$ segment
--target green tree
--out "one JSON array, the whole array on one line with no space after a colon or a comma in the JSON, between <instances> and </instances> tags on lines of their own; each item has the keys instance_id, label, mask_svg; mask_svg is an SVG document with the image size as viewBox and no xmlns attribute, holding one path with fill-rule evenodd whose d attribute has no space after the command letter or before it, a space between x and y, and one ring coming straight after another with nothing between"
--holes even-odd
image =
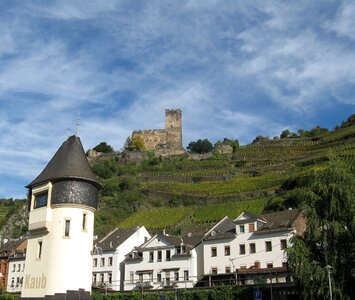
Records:
<instances>
[{"instance_id":1,"label":"green tree","mask_svg":"<svg viewBox=\"0 0 355 300\"><path fill-rule=\"evenodd\" d=\"M329 265L333 267L332 276L332 290L337 299L349 299L354 294L353 279L354 274L355 248L355 213L354 202L355 182L353 174L343 168L333 165L315 175L314 181L309 192L304 195L303 207L307 221L307 228L304 237L293 237L293 246L287 250L291 272L301 289L304 299L329 299L329 291L328 276L325 266Z\"/></svg>"},{"instance_id":2,"label":"green tree","mask_svg":"<svg viewBox=\"0 0 355 300\"><path fill-rule=\"evenodd\" d=\"M281 139L290 137L291 133L289 129L287 129L283 131L282 132L280 135L280 137Z\"/></svg>"},{"instance_id":3,"label":"green tree","mask_svg":"<svg viewBox=\"0 0 355 300\"><path fill-rule=\"evenodd\" d=\"M127 138L124 145L123 150L130 151L137 151L141 152L146 151L146 147L143 139L139 136L135 136L131 138L129 137L127 137Z\"/></svg>"},{"instance_id":4,"label":"green tree","mask_svg":"<svg viewBox=\"0 0 355 300\"><path fill-rule=\"evenodd\" d=\"M94 147L93 150L98 151L96 152L109 153L113 152L113 148L105 142L101 142L101 143Z\"/></svg>"},{"instance_id":5,"label":"green tree","mask_svg":"<svg viewBox=\"0 0 355 300\"><path fill-rule=\"evenodd\" d=\"M211 152L213 148L213 146L211 142L207 139L202 140L200 139L195 142L190 142L187 148L190 152L195 153L199 153L199 154Z\"/></svg>"}]
</instances>

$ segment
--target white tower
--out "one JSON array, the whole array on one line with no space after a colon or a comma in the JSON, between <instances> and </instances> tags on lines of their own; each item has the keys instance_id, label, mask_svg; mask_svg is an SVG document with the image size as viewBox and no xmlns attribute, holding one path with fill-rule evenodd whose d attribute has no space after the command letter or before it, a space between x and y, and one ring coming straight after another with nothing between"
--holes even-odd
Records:
<instances>
[{"instance_id":1,"label":"white tower","mask_svg":"<svg viewBox=\"0 0 355 300\"><path fill-rule=\"evenodd\" d=\"M88 298L91 291L92 273L92 255L94 219L94 213L97 207L99 183L92 172L89 165L80 140L77 136L70 136L62 145L39 176L27 186L29 190L29 235L22 292L21 298L63 298L64 294L71 299L83 299Z\"/></svg>"}]
</instances>

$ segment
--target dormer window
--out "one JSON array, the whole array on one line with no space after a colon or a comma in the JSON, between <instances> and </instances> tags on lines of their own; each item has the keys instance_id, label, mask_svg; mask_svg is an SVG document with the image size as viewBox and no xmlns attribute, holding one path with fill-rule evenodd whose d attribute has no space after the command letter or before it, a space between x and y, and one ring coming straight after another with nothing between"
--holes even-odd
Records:
<instances>
[{"instance_id":1,"label":"dormer window","mask_svg":"<svg viewBox=\"0 0 355 300\"><path fill-rule=\"evenodd\" d=\"M34 207L35 209L38 208L47 206L48 196L48 191L45 191L45 192L34 195Z\"/></svg>"},{"instance_id":2,"label":"dormer window","mask_svg":"<svg viewBox=\"0 0 355 300\"><path fill-rule=\"evenodd\" d=\"M240 228L240 233L245 233L245 229L244 225L240 225L239 230Z\"/></svg>"},{"instance_id":3,"label":"dormer window","mask_svg":"<svg viewBox=\"0 0 355 300\"><path fill-rule=\"evenodd\" d=\"M109 247L112 248L113 246L113 241L110 241Z\"/></svg>"}]
</instances>

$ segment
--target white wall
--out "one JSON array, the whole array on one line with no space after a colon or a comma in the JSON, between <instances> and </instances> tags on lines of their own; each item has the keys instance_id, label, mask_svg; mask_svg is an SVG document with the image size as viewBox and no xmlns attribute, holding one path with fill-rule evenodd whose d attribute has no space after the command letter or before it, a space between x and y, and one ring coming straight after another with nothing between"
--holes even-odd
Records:
<instances>
[{"instance_id":1,"label":"white wall","mask_svg":"<svg viewBox=\"0 0 355 300\"><path fill-rule=\"evenodd\" d=\"M170 282L175 284L175 288L192 288L197 280L198 265L197 267L197 254L196 249L191 249L191 255L183 255L174 257L175 253L174 247L169 246L162 241L160 241L155 237L144 250L143 253L143 259L140 261L125 260L125 275L124 290L137 290L141 288L137 284L140 280L138 273L144 270L152 270L152 275L148 274L147 272L143 274L143 282L151 283L152 289L162 289L166 281L166 272L169 271ZM167 249L171 251L171 259L167 261L166 253ZM184 280L184 271L188 271L189 281ZM150 263L150 252L154 251L154 260ZM162 251L162 257L161 261L158 261L158 251ZM175 272L179 272L179 280L175 280ZM133 275L133 281L130 281L130 275L131 271ZM161 274L161 282L158 282L158 274Z\"/></svg>"},{"instance_id":2,"label":"white wall","mask_svg":"<svg viewBox=\"0 0 355 300\"><path fill-rule=\"evenodd\" d=\"M96 254L92 257L98 261L97 267L93 267L93 274L96 274L96 281L93 280L93 285L100 285L101 279L101 274L103 274L105 286L113 290L123 290L124 270L121 269L121 264L125 258L125 255L132 251L134 247L136 247L142 244L151 237L149 233L143 225L137 230L125 241L114 250L107 252L106 251L101 255ZM109 256L113 258L113 262L112 266L108 266L108 260ZM105 258L105 266L102 267L100 264L101 258ZM108 275L110 272L112 275L112 282L111 284L107 281L109 280Z\"/></svg>"},{"instance_id":3,"label":"white wall","mask_svg":"<svg viewBox=\"0 0 355 300\"><path fill-rule=\"evenodd\" d=\"M84 289L91 292L92 255L94 212L83 206L74 205L70 207L63 205L52 208L50 206L50 191L49 193L47 207L34 209L32 204L30 215L29 222L29 227L33 230L37 228L37 231L32 231L28 241L24 279L22 291L22 297L42 297L56 293L64 293L68 290L73 290ZM70 220L70 237L64 237L65 219ZM51 185L49 184L33 191L33 194L44 189L50 189ZM86 213L86 230L82 229L83 214ZM38 256L39 242L42 242L42 254L40 258Z\"/></svg>"},{"instance_id":4,"label":"white wall","mask_svg":"<svg viewBox=\"0 0 355 300\"><path fill-rule=\"evenodd\" d=\"M22 288L24 274L25 260L25 257L10 259L9 264L7 284L6 291L11 293L15 292L13 293L21 292Z\"/></svg>"}]
</instances>

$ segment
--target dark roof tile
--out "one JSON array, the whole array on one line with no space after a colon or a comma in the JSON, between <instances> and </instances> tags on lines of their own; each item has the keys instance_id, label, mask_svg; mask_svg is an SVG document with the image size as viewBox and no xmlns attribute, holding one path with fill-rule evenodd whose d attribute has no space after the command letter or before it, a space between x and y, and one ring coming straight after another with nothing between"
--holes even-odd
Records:
<instances>
[{"instance_id":1,"label":"dark roof tile","mask_svg":"<svg viewBox=\"0 0 355 300\"><path fill-rule=\"evenodd\" d=\"M100 187L100 184L97 180L91 169L86 157L82 144L79 137L73 135L68 138L60 147L44 169L26 188L31 188L37 185L43 184L49 181L56 181L62 179L79 179L91 182L98 187Z\"/></svg>"}]
</instances>

